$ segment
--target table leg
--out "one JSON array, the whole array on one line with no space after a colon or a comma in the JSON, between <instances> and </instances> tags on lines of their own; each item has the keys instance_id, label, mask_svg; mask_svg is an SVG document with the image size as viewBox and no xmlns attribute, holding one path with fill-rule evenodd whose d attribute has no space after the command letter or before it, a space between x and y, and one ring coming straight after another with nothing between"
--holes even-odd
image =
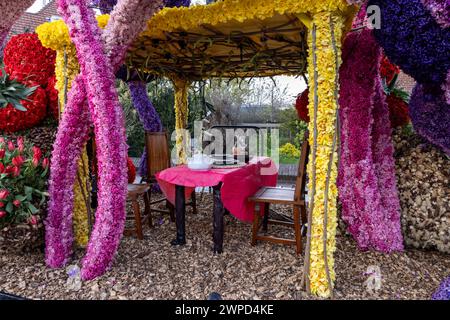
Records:
<instances>
[{"instance_id":1,"label":"table leg","mask_svg":"<svg viewBox=\"0 0 450 320\"><path fill-rule=\"evenodd\" d=\"M185 187L176 185L176 190L175 208L176 214L176 224L177 234L176 238L170 243L173 245L186 245L185 232L185 213L186 209L185 192Z\"/></svg>"},{"instance_id":2,"label":"table leg","mask_svg":"<svg viewBox=\"0 0 450 320\"><path fill-rule=\"evenodd\" d=\"M219 253L220 255L223 251L223 247L224 225L224 208L222 203L220 190L221 188L221 184L213 188L214 204L214 214L213 231L214 249L214 253Z\"/></svg>"}]
</instances>

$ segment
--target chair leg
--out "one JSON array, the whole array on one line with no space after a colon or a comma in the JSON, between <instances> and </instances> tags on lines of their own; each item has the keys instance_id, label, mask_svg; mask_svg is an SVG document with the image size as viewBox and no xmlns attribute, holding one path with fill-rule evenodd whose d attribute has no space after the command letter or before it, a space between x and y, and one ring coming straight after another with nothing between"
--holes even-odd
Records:
<instances>
[{"instance_id":1,"label":"chair leg","mask_svg":"<svg viewBox=\"0 0 450 320\"><path fill-rule=\"evenodd\" d=\"M131 200L132 200L133 207L135 218L136 231L137 237L139 240L143 240L142 224L140 210L139 204L136 196L133 196Z\"/></svg>"},{"instance_id":2,"label":"chair leg","mask_svg":"<svg viewBox=\"0 0 450 320\"><path fill-rule=\"evenodd\" d=\"M153 226L151 210L150 199L151 199L149 194L148 192L143 195L144 199L145 209L145 213L148 218L148 223L150 228L154 227Z\"/></svg>"},{"instance_id":3,"label":"chair leg","mask_svg":"<svg viewBox=\"0 0 450 320\"><path fill-rule=\"evenodd\" d=\"M255 206L253 225L252 228L252 238L251 245L254 246L256 245L257 241L257 237L259 228L260 220L260 211L257 210ZM263 206L263 204L259 204L260 208L264 207Z\"/></svg>"},{"instance_id":4,"label":"chair leg","mask_svg":"<svg viewBox=\"0 0 450 320\"><path fill-rule=\"evenodd\" d=\"M196 215L197 213L197 207L196 194L195 190L194 190L191 195L191 199L193 214Z\"/></svg>"},{"instance_id":5,"label":"chair leg","mask_svg":"<svg viewBox=\"0 0 450 320\"><path fill-rule=\"evenodd\" d=\"M168 208L169 212L170 220L171 222L175 222L175 209L173 205L167 200L166 203L166 207Z\"/></svg>"},{"instance_id":6,"label":"chair leg","mask_svg":"<svg viewBox=\"0 0 450 320\"><path fill-rule=\"evenodd\" d=\"M263 220L263 230L264 232L268 232L268 225L270 205L269 203L265 203L260 205L264 207L263 209L264 213Z\"/></svg>"},{"instance_id":7,"label":"chair leg","mask_svg":"<svg viewBox=\"0 0 450 320\"><path fill-rule=\"evenodd\" d=\"M298 206L294 206L293 210L294 218L295 233L296 249L297 254L301 254L302 252L302 245L301 226L300 209Z\"/></svg>"}]
</instances>

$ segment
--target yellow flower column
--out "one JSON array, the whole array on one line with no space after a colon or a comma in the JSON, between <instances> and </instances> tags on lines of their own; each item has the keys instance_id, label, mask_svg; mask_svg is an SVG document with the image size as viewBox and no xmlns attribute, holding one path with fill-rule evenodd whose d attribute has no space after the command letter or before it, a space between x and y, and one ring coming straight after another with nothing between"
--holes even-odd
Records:
<instances>
[{"instance_id":1,"label":"yellow flower column","mask_svg":"<svg viewBox=\"0 0 450 320\"><path fill-rule=\"evenodd\" d=\"M341 41L345 18L328 12L314 14L309 25L310 29L308 39L309 46L308 69L310 80L309 112L311 119L309 126L311 150L308 169L309 181L309 220L311 224L309 228L305 261L305 280L308 291L322 297L328 297L332 294L332 290L335 278L333 254L336 248L335 237L337 225L337 188L336 184L337 174L337 147L338 143L337 122L338 98L338 71L341 59Z\"/></svg>"},{"instance_id":2,"label":"yellow flower column","mask_svg":"<svg viewBox=\"0 0 450 320\"><path fill-rule=\"evenodd\" d=\"M176 126L175 124L176 132L176 144L178 160L178 164L185 164L187 161L186 156L186 152L188 144L188 137L185 129L186 129L188 121L188 92L190 83L187 80L175 77L172 80L174 85L175 93L175 106Z\"/></svg>"}]
</instances>

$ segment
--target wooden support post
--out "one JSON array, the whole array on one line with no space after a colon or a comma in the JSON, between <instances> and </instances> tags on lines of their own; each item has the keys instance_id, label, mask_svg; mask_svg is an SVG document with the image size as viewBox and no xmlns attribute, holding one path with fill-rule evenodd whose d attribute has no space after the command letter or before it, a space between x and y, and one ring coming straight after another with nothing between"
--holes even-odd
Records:
<instances>
[{"instance_id":1,"label":"wooden support post","mask_svg":"<svg viewBox=\"0 0 450 320\"><path fill-rule=\"evenodd\" d=\"M186 134L186 130L188 119L188 91L190 83L187 80L175 77L173 77L172 80L174 86L175 92L175 101L176 131L176 144L178 160L178 164L187 164L187 159L186 154L188 143L189 138Z\"/></svg>"}]
</instances>

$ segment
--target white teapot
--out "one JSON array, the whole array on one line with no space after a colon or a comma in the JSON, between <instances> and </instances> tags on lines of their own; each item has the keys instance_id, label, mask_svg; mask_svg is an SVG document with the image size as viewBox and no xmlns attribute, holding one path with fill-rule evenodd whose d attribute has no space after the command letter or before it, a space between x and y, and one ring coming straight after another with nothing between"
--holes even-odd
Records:
<instances>
[{"instance_id":1,"label":"white teapot","mask_svg":"<svg viewBox=\"0 0 450 320\"><path fill-rule=\"evenodd\" d=\"M193 170L209 170L212 166L214 162L214 159L206 155L202 154L196 154L192 156L194 157L189 158L188 161L188 168L192 169Z\"/></svg>"}]
</instances>

